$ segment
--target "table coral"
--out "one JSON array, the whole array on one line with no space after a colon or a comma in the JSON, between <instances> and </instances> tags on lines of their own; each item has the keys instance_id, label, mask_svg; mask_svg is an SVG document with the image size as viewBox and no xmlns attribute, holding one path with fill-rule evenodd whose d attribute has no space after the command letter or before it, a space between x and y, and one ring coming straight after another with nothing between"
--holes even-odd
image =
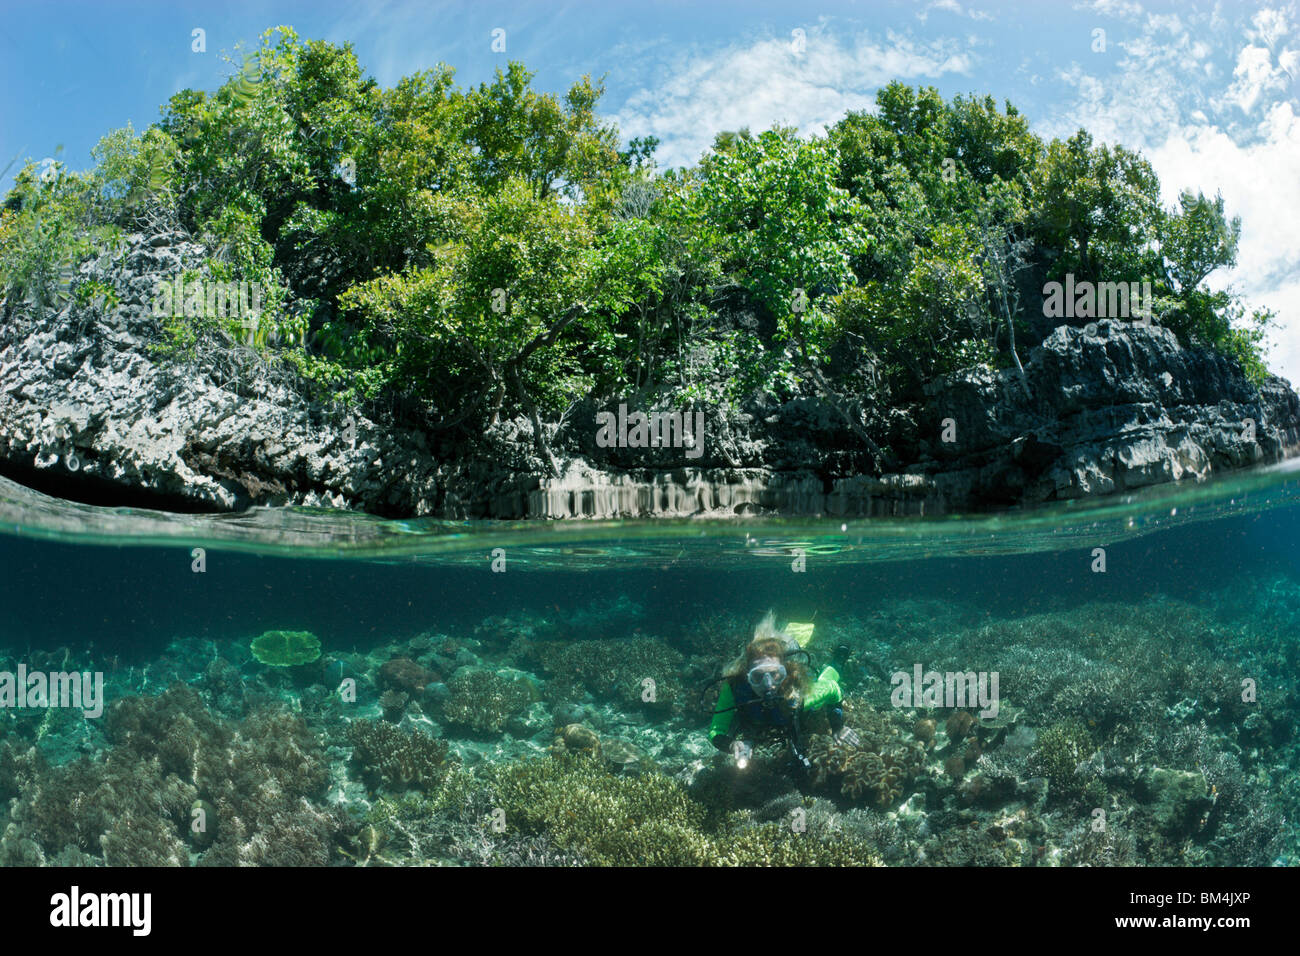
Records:
<instances>
[{"instance_id":1,"label":"table coral","mask_svg":"<svg viewBox=\"0 0 1300 956\"><path fill-rule=\"evenodd\" d=\"M282 667L296 666L313 662L319 658L321 653L321 643L315 635L306 631L269 630L263 633L251 643L250 650L261 663L271 666Z\"/></svg>"}]
</instances>

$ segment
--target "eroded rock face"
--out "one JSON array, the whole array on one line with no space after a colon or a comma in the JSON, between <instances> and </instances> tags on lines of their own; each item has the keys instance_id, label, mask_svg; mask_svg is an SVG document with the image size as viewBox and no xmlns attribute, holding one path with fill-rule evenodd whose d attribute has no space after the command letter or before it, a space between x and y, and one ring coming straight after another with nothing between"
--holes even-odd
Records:
<instances>
[{"instance_id":1,"label":"eroded rock face","mask_svg":"<svg viewBox=\"0 0 1300 956\"><path fill-rule=\"evenodd\" d=\"M203 249L179 235L135 236L116 264L83 264L82 271L113 287L122 303L109 311L71 303L56 314L4 302L0 327L0 474L63 497L176 510L229 511L254 505L297 504L349 508L389 516L433 515L450 518L617 518L766 513L872 516L963 511L1114 493L1166 481L1199 480L1227 470L1276 461L1300 450L1300 399L1281 378L1254 388L1226 359L1204 350L1182 349L1168 329L1102 321L1091 330L1060 327L1025 358L1027 396L1015 372L970 371L933 383L921 408L895 411L911 438L905 461L884 476L857 475L841 462L857 441L829 408L806 396L749 417L720 443L707 433L704 454L690 460L677 448L638 455L593 447L594 430L572 424L551 439L564 469L555 479L541 466L527 421L503 422L472 449L437 447L420 431L381 427L357 411L331 410L312 402L291 374L267 369L252 350L228 349L217 360L182 367L156 357L163 332L151 312L157 282L202 265Z\"/></svg>"},{"instance_id":2,"label":"eroded rock face","mask_svg":"<svg viewBox=\"0 0 1300 956\"><path fill-rule=\"evenodd\" d=\"M122 304L105 314L89 306L69 305L57 314L43 316L6 302L0 347L0 469L18 481L66 495L192 510L235 510L254 504L300 504L366 508L383 513L409 514L433 511L437 496L436 468L422 434L382 432L361 414L330 413L308 401L289 375L267 371L251 351L231 353L223 370L207 371L161 363L150 348L161 344L160 322L151 315L156 281L202 264L203 248L176 237L165 245L138 237L122 263L95 273L115 288Z\"/></svg>"},{"instance_id":3,"label":"eroded rock face","mask_svg":"<svg viewBox=\"0 0 1300 956\"><path fill-rule=\"evenodd\" d=\"M1181 348L1172 332L1162 327L1103 321L1092 330L1061 326L1033 351L1025 365L1028 396L1014 373L970 372L934 385L922 415L921 433L941 437L923 444L919 463L911 469L934 476L949 504L978 507L1001 503L1070 499L1129 490L1167 481L1201 480L1220 472L1283 460L1300 449L1300 399L1283 379L1274 378L1259 389L1247 382L1227 359L1206 350ZM943 419L951 419L956 441L942 442Z\"/></svg>"}]
</instances>

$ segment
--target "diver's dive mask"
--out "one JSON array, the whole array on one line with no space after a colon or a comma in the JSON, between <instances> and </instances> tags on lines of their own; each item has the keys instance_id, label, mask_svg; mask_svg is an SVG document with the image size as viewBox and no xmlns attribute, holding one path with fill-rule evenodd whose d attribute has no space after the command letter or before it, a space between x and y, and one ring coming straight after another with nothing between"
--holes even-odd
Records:
<instances>
[{"instance_id":1,"label":"diver's dive mask","mask_svg":"<svg viewBox=\"0 0 1300 956\"><path fill-rule=\"evenodd\" d=\"M748 672L747 679L750 686L759 696L770 697L776 693L787 677L787 669L781 661L772 657L765 657L756 661Z\"/></svg>"}]
</instances>

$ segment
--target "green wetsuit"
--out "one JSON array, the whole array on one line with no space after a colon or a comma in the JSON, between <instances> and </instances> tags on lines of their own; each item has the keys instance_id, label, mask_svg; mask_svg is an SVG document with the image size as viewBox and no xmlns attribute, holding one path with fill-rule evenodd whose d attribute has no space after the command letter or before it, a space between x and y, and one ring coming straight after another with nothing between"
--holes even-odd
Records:
<instances>
[{"instance_id":1,"label":"green wetsuit","mask_svg":"<svg viewBox=\"0 0 1300 956\"><path fill-rule=\"evenodd\" d=\"M732 732L738 714L742 722L760 726L792 729L793 722L788 708L779 706L765 706L763 701L749 686L747 682L741 682L735 691L729 679L722 686L709 730L709 740L719 750L729 750L735 736ZM841 704L843 697L838 681L839 676L833 667L827 667L813 684L799 709L801 715L825 708L833 731L844 725Z\"/></svg>"}]
</instances>

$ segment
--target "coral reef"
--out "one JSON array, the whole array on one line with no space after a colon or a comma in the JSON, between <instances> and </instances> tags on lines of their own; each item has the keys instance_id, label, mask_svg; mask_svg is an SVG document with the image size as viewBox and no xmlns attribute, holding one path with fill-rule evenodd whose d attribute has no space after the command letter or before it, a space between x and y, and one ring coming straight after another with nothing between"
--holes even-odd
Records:
<instances>
[{"instance_id":1,"label":"coral reef","mask_svg":"<svg viewBox=\"0 0 1300 956\"><path fill-rule=\"evenodd\" d=\"M337 811L326 811L312 802L322 797L329 773L322 748L301 717L280 709L261 709L236 723L212 715L194 689L179 683L158 696L129 697L114 703L107 713L106 733L113 745L100 760L87 757L53 767L35 752L16 758L20 795L12 802L0 862L53 861L75 855L110 865L238 865L322 865L332 862L335 841L354 825ZM213 812L205 815L216 836L195 833L194 803L201 800Z\"/></svg>"},{"instance_id":2,"label":"coral reef","mask_svg":"<svg viewBox=\"0 0 1300 956\"><path fill-rule=\"evenodd\" d=\"M113 668L104 719L85 721L78 712L0 712L0 863L18 865L283 865L868 864L992 866L1263 865L1296 859L1296 832L1287 821L1300 813L1300 755L1292 740L1300 699L1272 671L1288 667L1288 634L1251 635L1248 623L1163 599L1134 609L1098 604L1021 617L986 618L946 604L905 599L880 605L870 616L822 622L812 650L818 668L830 657L845 674L844 716L858 743L836 741L821 713L803 721L811 773L800 774L781 735L756 740L746 769L709 747L691 688L705 683L732 653L748 619L722 613L654 625L662 637L601 635L596 618L579 619L589 638L566 640L567 612L528 614L353 649L306 667L265 667L238 642L180 638L158 657ZM1000 669L1002 697L996 717L971 708L900 708L890 702L889 673L910 658L937 669ZM1264 601L1279 629L1295 614L1290 590L1275 585L1232 595L1229 609ZM67 667L71 649L32 650L29 666ZM1241 694L1246 671L1259 674L1260 703ZM345 676L358 681L355 699L338 690ZM654 681L655 701L645 699L646 677Z\"/></svg>"},{"instance_id":3,"label":"coral reef","mask_svg":"<svg viewBox=\"0 0 1300 956\"><path fill-rule=\"evenodd\" d=\"M283 667L297 666L313 662L321 656L321 645L319 640L313 633L302 631L269 630L253 640L250 646L251 653L262 663L270 666Z\"/></svg>"},{"instance_id":4,"label":"coral reef","mask_svg":"<svg viewBox=\"0 0 1300 956\"><path fill-rule=\"evenodd\" d=\"M436 786L447 773L448 746L446 742L432 737L420 730L405 732L384 721L358 720L348 725L348 738L353 746L353 759L362 769L363 774L374 787L384 787L392 792L414 787Z\"/></svg>"},{"instance_id":5,"label":"coral reef","mask_svg":"<svg viewBox=\"0 0 1300 956\"><path fill-rule=\"evenodd\" d=\"M570 700L588 693L598 699L611 701L623 706L658 713L670 712L683 703L685 696L681 675L686 662L682 654L664 642L649 637L606 640L587 640L567 643L549 642L537 646L536 654L548 678L547 697L555 701Z\"/></svg>"},{"instance_id":6,"label":"coral reef","mask_svg":"<svg viewBox=\"0 0 1300 956\"><path fill-rule=\"evenodd\" d=\"M485 669L465 667L457 671L447 683L450 695L442 706L442 713L447 723L481 734L499 734L504 730L509 719L525 710L536 698L536 690L527 680L504 676Z\"/></svg>"},{"instance_id":7,"label":"coral reef","mask_svg":"<svg viewBox=\"0 0 1300 956\"><path fill-rule=\"evenodd\" d=\"M903 740L899 726L868 705L860 702L846 702L847 720L859 737L858 744L852 745L825 734L814 734L809 741L806 754L812 765L811 781L815 787L827 787L838 781L840 793L853 800L869 799L878 806L889 806L901 798L905 787L920 771L925 761L924 745L917 740Z\"/></svg>"}]
</instances>

